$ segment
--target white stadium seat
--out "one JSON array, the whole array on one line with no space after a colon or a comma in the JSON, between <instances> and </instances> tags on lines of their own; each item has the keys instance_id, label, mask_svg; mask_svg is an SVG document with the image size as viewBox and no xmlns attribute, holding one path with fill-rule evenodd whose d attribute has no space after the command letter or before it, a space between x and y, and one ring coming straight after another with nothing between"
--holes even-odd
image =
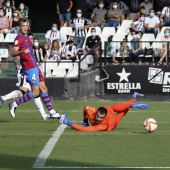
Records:
<instances>
[{"instance_id":1,"label":"white stadium seat","mask_svg":"<svg viewBox=\"0 0 170 170\"><path fill-rule=\"evenodd\" d=\"M74 64L74 66L68 70L68 72L65 77L77 77L78 75L78 64L76 64L78 63Z\"/></svg>"},{"instance_id":2,"label":"white stadium seat","mask_svg":"<svg viewBox=\"0 0 170 170\"><path fill-rule=\"evenodd\" d=\"M130 31L131 30L127 27L118 27L118 29L116 33L116 34L120 34L127 35Z\"/></svg>"},{"instance_id":3,"label":"white stadium seat","mask_svg":"<svg viewBox=\"0 0 170 170\"><path fill-rule=\"evenodd\" d=\"M0 33L0 42L4 42L4 34Z\"/></svg>"},{"instance_id":4,"label":"white stadium seat","mask_svg":"<svg viewBox=\"0 0 170 170\"><path fill-rule=\"evenodd\" d=\"M6 34L6 36L4 42L9 42L10 43L14 42L15 37L16 39L17 34L11 34L10 33Z\"/></svg>"},{"instance_id":5,"label":"white stadium seat","mask_svg":"<svg viewBox=\"0 0 170 170\"><path fill-rule=\"evenodd\" d=\"M61 27L60 30L61 35L72 35L73 33L72 27Z\"/></svg>"},{"instance_id":6,"label":"white stadium seat","mask_svg":"<svg viewBox=\"0 0 170 170\"><path fill-rule=\"evenodd\" d=\"M0 58L8 58L9 54L8 49L0 49Z\"/></svg>"},{"instance_id":7,"label":"white stadium seat","mask_svg":"<svg viewBox=\"0 0 170 170\"><path fill-rule=\"evenodd\" d=\"M119 27L130 28L132 26L129 24L133 23L133 20L123 20L121 26Z\"/></svg>"},{"instance_id":8,"label":"white stadium seat","mask_svg":"<svg viewBox=\"0 0 170 170\"><path fill-rule=\"evenodd\" d=\"M61 60L61 61L58 66L60 68L69 69L73 67L73 64L71 60Z\"/></svg>"},{"instance_id":9,"label":"white stadium seat","mask_svg":"<svg viewBox=\"0 0 170 170\"><path fill-rule=\"evenodd\" d=\"M57 67L58 68L54 68L52 72L52 77L64 77L66 74L66 69L65 68L61 68Z\"/></svg>"},{"instance_id":10,"label":"white stadium seat","mask_svg":"<svg viewBox=\"0 0 170 170\"><path fill-rule=\"evenodd\" d=\"M115 27L104 27L102 33L102 35L114 35L116 31L115 32Z\"/></svg>"}]
</instances>

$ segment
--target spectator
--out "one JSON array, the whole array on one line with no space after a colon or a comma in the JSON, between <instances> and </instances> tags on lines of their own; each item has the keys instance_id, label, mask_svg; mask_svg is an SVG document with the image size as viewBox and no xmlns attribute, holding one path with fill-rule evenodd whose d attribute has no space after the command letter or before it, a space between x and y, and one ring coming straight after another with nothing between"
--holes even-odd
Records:
<instances>
[{"instance_id":1,"label":"spectator","mask_svg":"<svg viewBox=\"0 0 170 170\"><path fill-rule=\"evenodd\" d=\"M43 45L43 46L46 51L46 53L49 59L51 51L48 43L45 42Z\"/></svg>"},{"instance_id":2,"label":"spectator","mask_svg":"<svg viewBox=\"0 0 170 170\"><path fill-rule=\"evenodd\" d=\"M112 9L115 1L116 3L117 1L117 9L119 9L123 11L123 13L126 17L126 19L130 19L130 12L129 8L124 2L119 0L116 0L110 4L110 9Z\"/></svg>"},{"instance_id":3,"label":"spectator","mask_svg":"<svg viewBox=\"0 0 170 170\"><path fill-rule=\"evenodd\" d=\"M130 61L132 62L136 62L140 63L141 61L139 59L139 55L143 54L142 47L142 43L140 41L140 36L134 31L132 31L131 34L133 38L131 41L131 50L129 54L130 56Z\"/></svg>"},{"instance_id":4,"label":"spectator","mask_svg":"<svg viewBox=\"0 0 170 170\"><path fill-rule=\"evenodd\" d=\"M85 50L84 55L85 55L90 51L92 52L90 52L89 56L91 54L93 57L94 55L94 64L96 67L98 60L98 59L100 55L100 45L98 45L95 49L91 51L91 49L99 42L100 42L101 38L100 37L96 35L96 30L97 29L93 28L91 30L91 36L87 37L86 43L85 46Z\"/></svg>"},{"instance_id":5,"label":"spectator","mask_svg":"<svg viewBox=\"0 0 170 170\"><path fill-rule=\"evenodd\" d=\"M13 10L15 10L15 1L13 0L12 3L12 5L10 1L11 0L6 0L5 3L5 7L4 8L6 12L6 15L10 21L11 17L12 19Z\"/></svg>"},{"instance_id":6,"label":"spectator","mask_svg":"<svg viewBox=\"0 0 170 170\"><path fill-rule=\"evenodd\" d=\"M167 50L170 50L168 49L167 48L167 43L165 42L170 42L170 29L168 28L167 27L164 31L164 35L161 39L161 42L163 42L162 45L161 53L161 57L157 65L160 66L164 60L164 58L167 62Z\"/></svg>"},{"instance_id":7,"label":"spectator","mask_svg":"<svg viewBox=\"0 0 170 170\"><path fill-rule=\"evenodd\" d=\"M95 27L98 26L102 28L103 29L106 23L106 17L107 11L108 10L104 9L104 1L100 0L98 4L98 7L94 8L94 9L92 13L90 18L92 22L91 23L91 27Z\"/></svg>"},{"instance_id":8,"label":"spectator","mask_svg":"<svg viewBox=\"0 0 170 170\"><path fill-rule=\"evenodd\" d=\"M164 7L162 11L160 16L161 26L170 26L170 3L169 5Z\"/></svg>"},{"instance_id":9,"label":"spectator","mask_svg":"<svg viewBox=\"0 0 170 170\"><path fill-rule=\"evenodd\" d=\"M11 20L10 21L10 33L17 33L18 35L19 31L19 26L18 22L21 17L22 19L22 15L16 10L13 11L13 16Z\"/></svg>"},{"instance_id":10,"label":"spectator","mask_svg":"<svg viewBox=\"0 0 170 170\"><path fill-rule=\"evenodd\" d=\"M138 32L139 31L143 33L145 32L144 23L145 19L145 15L143 14L141 14L141 16L139 20L135 21L132 23L131 22L131 27L134 31Z\"/></svg>"},{"instance_id":11,"label":"spectator","mask_svg":"<svg viewBox=\"0 0 170 170\"><path fill-rule=\"evenodd\" d=\"M48 45L49 43L50 48L51 48L53 40L58 40L56 39L61 40L61 34L59 30L57 30L57 24L55 23L52 24L52 29L47 31L45 35L45 41Z\"/></svg>"},{"instance_id":12,"label":"spectator","mask_svg":"<svg viewBox=\"0 0 170 170\"><path fill-rule=\"evenodd\" d=\"M122 63L125 63L125 56L126 58L129 54L131 49L131 43L126 41L128 40L125 38L124 38L122 43L121 46L120 52L120 56L122 56Z\"/></svg>"},{"instance_id":13,"label":"spectator","mask_svg":"<svg viewBox=\"0 0 170 170\"><path fill-rule=\"evenodd\" d=\"M0 1L0 8L3 8L4 7L3 2L5 1L1 0Z\"/></svg>"},{"instance_id":14,"label":"spectator","mask_svg":"<svg viewBox=\"0 0 170 170\"><path fill-rule=\"evenodd\" d=\"M145 28L145 33L153 33L155 36L156 37L158 33L159 25L160 27L160 22L159 18L155 15L155 13L154 9L150 9L150 11L148 12L150 12L149 16L145 18L144 26Z\"/></svg>"},{"instance_id":15,"label":"spectator","mask_svg":"<svg viewBox=\"0 0 170 170\"><path fill-rule=\"evenodd\" d=\"M108 38L108 42L106 44L106 55L112 58L112 62L117 63L118 61L116 59L116 53L117 55L116 51L117 47L116 42L114 42L112 41L113 37L113 35L110 35Z\"/></svg>"},{"instance_id":16,"label":"spectator","mask_svg":"<svg viewBox=\"0 0 170 170\"><path fill-rule=\"evenodd\" d=\"M64 26L64 22L66 21L67 22L67 26L71 19L71 12L70 12L73 6L73 1L71 0L57 0L57 6L56 4L57 8L57 12L59 15L60 24L60 28Z\"/></svg>"},{"instance_id":17,"label":"spectator","mask_svg":"<svg viewBox=\"0 0 170 170\"><path fill-rule=\"evenodd\" d=\"M9 24L9 20L7 16L6 15L5 9L1 8L0 9L0 33L8 33L8 30L10 25Z\"/></svg>"},{"instance_id":18,"label":"spectator","mask_svg":"<svg viewBox=\"0 0 170 170\"><path fill-rule=\"evenodd\" d=\"M63 59L72 60L74 62L77 58L77 49L75 45L74 46L74 41L70 40L71 41L68 41L66 46L64 48L63 52L64 54Z\"/></svg>"},{"instance_id":19,"label":"spectator","mask_svg":"<svg viewBox=\"0 0 170 170\"><path fill-rule=\"evenodd\" d=\"M139 11L136 15L135 20L139 20L142 14L143 15L146 17L149 15L145 14L145 7L144 6L140 6Z\"/></svg>"},{"instance_id":20,"label":"spectator","mask_svg":"<svg viewBox=\"0 0 170 170\"><path fill-rule=\"evenodd\" d=\"M34 38L33 43L33 50L36 60L37 63L39 67L43 74L43 70L42 63L46 60L47 60L48 57L46 51L43 46L40 46L39 39L38 38Z\"/></svg>"},{"instance_id":21,"label":"spectator","mask_svg":"<svg viewBox=\"0 0 170 170\"><path fill-rule=\"evenodd\" d=\"M113 27L117 28L119 26L120 22L122 22L124 19L123 11L119 9L118 8L117 2L115 1L113 2L113 6L112 8L114 9L109 9L107 14L107 18L108 20L106 24L106 27Z\"/></svg>"},{"instance_id":22,"label":"spectator","mask_svg":"<svg viewBox=\"0 0 170 170\"><path fill-rule=\"evenodd\" d=\"M164 7L169 5L169 0L154 0L154 7L156 11L162 11Z\"/></svg>"},{"instance_id":23,"label":"spectator","mask_svg":"<svg viewBox=\"0 0 170 170\"><path fill-rule=\"evenodd\" d=\"M87 19L83 17L82 16L82 11L83 10L79 9L77 11L77 17L73 18L70 22L70 26L74 28L75 29L74 42L74 43L77 47L78 48L82 48L83 44L85 40L86 34L86 28L87 30L90 26Z\"/></svg>"},{"instance_id":24,"label":"spectator","mask_svg":"<svg viewBox=\"0 0 170 170\"><path fill-rule=\"evenodd\" d=\"M51 50L50 58L48 59L55 60L56 60L58 65L59 65L59 63L61 59L62 53L60 45L60 42L58 38L57 40L53 40Z\"/></svg>"},{"instance_id":25,"label":"spectator","mask_svg":"<svg viewBox=\"0 0 170 170\"><path fill-rule=\"evenodd\" d=\"M24 3L20 3L18 9L19 13L23 16L20 18L28 18L28 10Z\"/></svg>"},{"instance_id":26,"label":"spectator","mask_svg":"<svg viewBox=\"0 0 170 170\"><path fill-rule=\"evenodd\" d=\"M145 14L149 15L150 8L151 10L153 8L153 4L149 1L151 0L146 0L140 4L140 6L144 6L145 8Z\"/></svg>"}]
</instances>

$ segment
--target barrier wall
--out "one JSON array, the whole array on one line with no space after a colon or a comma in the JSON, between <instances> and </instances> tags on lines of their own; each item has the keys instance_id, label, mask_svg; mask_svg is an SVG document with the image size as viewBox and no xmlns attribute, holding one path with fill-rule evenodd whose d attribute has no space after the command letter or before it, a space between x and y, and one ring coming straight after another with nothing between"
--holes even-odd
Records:
<instances>
[{"instance_id":1,"label":"barrier wall","mask_svg":"<svg viewBox=\"0 0 170 170\"><path fill-rule=\"evenodd\" d=\"M158 95L170 95L170 67L160 67L140 66L105 66L106 71L109 75L109 79L107 79L104 83L104 90L106 94L131 94L135 91L137 91L140 93Z\"/></svg>"}]
</instances>

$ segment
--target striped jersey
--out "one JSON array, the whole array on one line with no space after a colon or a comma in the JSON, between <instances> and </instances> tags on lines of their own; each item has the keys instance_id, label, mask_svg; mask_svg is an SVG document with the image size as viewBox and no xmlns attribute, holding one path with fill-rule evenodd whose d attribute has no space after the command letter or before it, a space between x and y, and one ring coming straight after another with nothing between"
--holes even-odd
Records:
<instances>
[{"instance_id":1,"label":"striped jersey","mask_svg":"<svg viewBox=\"0 0 170 170\"><path fill-rule=\"evenodd\" d=\"M85 37L86 35L86 29L85 28L81 29L79 29L79 27L89 25L88 22L89 21L85 18L83 17L81 18L76 18L78 17L74 18L69 22L74 25L73 27L75 31L75 37Z\"/></svg>"}]
</instances>

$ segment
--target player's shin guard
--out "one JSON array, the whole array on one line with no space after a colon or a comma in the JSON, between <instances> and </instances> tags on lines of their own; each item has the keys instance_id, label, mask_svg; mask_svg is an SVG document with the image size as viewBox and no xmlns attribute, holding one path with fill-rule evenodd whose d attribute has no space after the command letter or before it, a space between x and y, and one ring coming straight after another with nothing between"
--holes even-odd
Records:
<instances>
[{"instance_id":1,"label":"player's shin guard","mask_svg":"<svg viewBox=\"0 0 170 170\"><path fill-rule=\"evenodd\" d=\"M45 93L41 93L41 97L44 103L49 111L53 110L52 104L49 96L47 92Z\"/></svg>"}]
</instances>

